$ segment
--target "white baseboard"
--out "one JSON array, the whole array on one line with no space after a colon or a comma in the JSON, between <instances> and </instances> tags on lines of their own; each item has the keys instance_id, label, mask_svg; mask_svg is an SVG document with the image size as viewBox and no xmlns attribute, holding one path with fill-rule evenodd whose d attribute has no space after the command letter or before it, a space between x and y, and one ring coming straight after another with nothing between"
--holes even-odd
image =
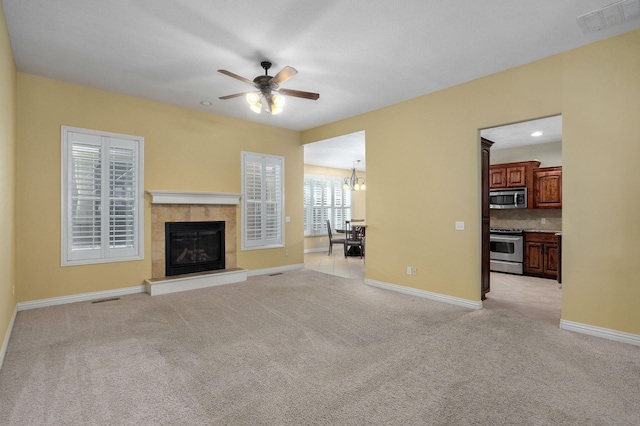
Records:
<instances>
[{"instance_id":1,"label":"white baseboard","mask_svg":"<svg viewBox=\"0 0 640 426\"><path fill-rule=\"evenodd\" d=\"M288 265L276 267L260 269L252 270L248 271L248 276L268 275L278 273L282 273L295 270L302 269L304 268L304 264L295 264L291 265Z\"/></svg>"},{"instance_id":2,"label":"white baseboard","mask_svg":"<svg viewBox=\"0 0 640 426\"><path fill-rule=\"evenodd\" d=\"M483 308L482 301L474 301L441 294L418 289L392 284L382 282L369 279L365 279L365 284L384 289L433 300L443 302L476 310L479 310Z\"/></svg>"},{"instance_id":3,"label":"white baseboard","mask_svg":"<svg viewBox=\"0 0 640 426\"><path fill-rule=\"evenodd\" d=\"M64 304L79 302L95 300L106 298L110 298L132 294L143 293L147 290L144 285L139 286L103 291L80 294L23 302L19 302L17 305L17 310L20 311Z\"/></svg>"},{"instance_id":4,"label":"white baseboard","mask_svg":"<svg viewBox=\"0 0 640 426\"><path fill-rule=\"evenodd\" d=\"M9 324L8 325L2 345L0 349L0 370L1 370L5 357L6 352L11 335L15 321L18 309L16 304Z\"/></svg>"},{"instance_id":5,"label":"white baseboard","mask_svg":"<svg viewBox=\"0 0 640 426\"><path fill-rule=\"evenodd\" d=\"M24 302L17 303L17 311L21 311L71 303L96 300L100 299L116 297L127 295L147 292L147 285L142 285L138 286L111 290L79 294ZM286 272L304 268L304 263L284 266L246 271L247 276L267 275L269 274Z\"/></svg>"},{"instance_id":6,"label":"white baseboard","mask_svg":"<svg viewBox=\"0 0 640 426\"><path fill-rule=\"evenodd\" d=\"M640 346L640 335L633 334L605 328L564 320L560 320L560 329L589 335L632 345Z\"/></svg>"}]
</instances>

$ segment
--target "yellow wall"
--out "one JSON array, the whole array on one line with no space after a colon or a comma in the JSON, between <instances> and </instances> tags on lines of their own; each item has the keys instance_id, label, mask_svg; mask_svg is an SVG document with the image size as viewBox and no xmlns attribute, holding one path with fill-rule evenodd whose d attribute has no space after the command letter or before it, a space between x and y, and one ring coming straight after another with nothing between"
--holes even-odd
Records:
<instances>
[{"instance_id":1,"label":"yellow wall","mask_svg":"<svg viewBox=\"0 0 640 426\"><path fill-rule=\"evenodd\" d=\"M317 166L305 164L303 173L320 176L334 176L343 178L351 175L351 170ZM352 218L357 219L366 219L366 190L364 191L352 191ZM317 251L320 249L328 250L328 236L321 236L317 237L304 237L304 249L308 251ZM366 180L366 173L362 172L357 172L357 176Z\"/></svg>"},{"instance_id":2,"label":"yellow wall","mask_svg":"<svg viewBox=\"0 0 640 426\"><path fill-rule=\"evenodd\" d=\"M0 348L9 332L8 328L16 306L16 299L13 295L13 287L15 283L15 185L15 151L16 91L16 68L9 39L2 5L0 3L0 94L0 157L0 290Z\"/></svg>"},{"instance_id":3,"label":"yellow wall","mask_svg":"<svg viewBox=\"0 0 640 426\"><path fill-rule=\"evenodd\" d=\"M303 153L299 132L285 130L61 82L18 72L17 177L16 203L19 214L16 220L17 244L17 295L19 302L143 285L144 279L151 277L151 238L150 195L146 195L145 228L145 259L141 261L67 267L60 267L60 126L65 125L145 137L145 189L241 193L241 150L285 156L285 213L292 221L285 224L286 248L238 252L238 266L251 270L303 263L303 208L302 203Z\"/></svg>"},{"instance_id":4,"label":"yellow wall","mask_svg":"<svg viewBox=\"0 0 640 426\"><path fill-rule=\"evenodd\" d=\"M303 143L309 143L365 129L367 137L367 279L406 286L476 301L480 300L480 168L479 129L563 113L563 319L640 335L640 220L640 84L640 29L574 50L362 115L303 132ZM417 276L405 275L406 265L418 268ZM465 221L465 231L455 231L454 221Z\"/></svg>"}]
</instances>

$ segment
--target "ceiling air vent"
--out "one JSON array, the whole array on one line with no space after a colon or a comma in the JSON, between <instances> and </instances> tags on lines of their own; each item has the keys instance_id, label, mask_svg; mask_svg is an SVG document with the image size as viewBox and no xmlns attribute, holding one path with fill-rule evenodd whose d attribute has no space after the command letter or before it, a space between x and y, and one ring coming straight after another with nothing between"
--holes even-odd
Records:
<instances>
[{"instance_id":1,"label":"ceiling air vent","mask_svg":"<svg viewBox=\"0 0 640 426\"><path fill-rule=\"evenodd\" d=\"M602 8L580 16L577 19L579 26L585 34L596 32L606 28L621 24L640 17L640 0L622 0Z\"/></svg>"}]
</instances>

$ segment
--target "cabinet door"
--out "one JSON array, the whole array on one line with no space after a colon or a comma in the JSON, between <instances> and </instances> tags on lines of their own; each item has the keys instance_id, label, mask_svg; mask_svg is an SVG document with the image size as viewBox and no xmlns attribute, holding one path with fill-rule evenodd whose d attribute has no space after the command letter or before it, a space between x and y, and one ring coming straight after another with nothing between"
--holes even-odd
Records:
<instances>
[{"instance_id":1,"label":"cabinet door","mask_svg":"<svg viewBox=\"0 0 640 426\"><path fill-rule=\"evenodd\" d=\"M562 170L558 170L544 171L540 170L535 172L534 176L535 184L535 208L562 208Z\"/></svg>"},{"instance_id":2,"label":"cabinet door","mask_svg":"<svg viewBox=\"0 0 640 426\"><path fill-rule=\"evenodd\" d=\"M557 244L545 244L544 249L544 260L545 262L544 267L544 271L548 276L553 278L557 277L559 260L559 252Z\"/></svg>"},{"instance_id":3,"label":"cabinet door","mask_svg":"<svg viewBox=\"0 0 640 426\"><path fill-rule=\"evenodd\" d=\"M507 186L510 187L526 187L526 166L513 166L506 168Z\"/></svg>"},{"instance_id":4,"label":"cabinet door","mask_svg":"<svg viewBox=\"0 0 640 426\"><path fill-rule=\"evenodd\" d=\"M498 188L502 188L506 187L507 182L506 181L506 168L502 167L491 167L489 175L490 187L491 189Z\"/></svg>"},{"instance_id":5,"label":"cabinet door","mask_svg":"<svg viewBox=\"0 0 640 426\"><path fill-rule=\"evenodd\" d=\"M535 242L525 242L525 257L524 268L526 273L537 274L542 274L544 271L544 256L543 243Z\"/></svg>"},{"instance_id":6,"label":"cabinet door","mask_svg":"<svg viewBox=\"0 0 640 426\"><path fill-rule=\"evenodd\" d=\"M490 149L494 142L484 139L481 140L482 156L482 176L481 180L482 186L482 194L481 198L482 212L482 227L481 231L482 237L482 243L481 292L481 300L485 300L487 292L490 292L490 212L489 199L490 177Z\"/></svg>"}]
</instances>

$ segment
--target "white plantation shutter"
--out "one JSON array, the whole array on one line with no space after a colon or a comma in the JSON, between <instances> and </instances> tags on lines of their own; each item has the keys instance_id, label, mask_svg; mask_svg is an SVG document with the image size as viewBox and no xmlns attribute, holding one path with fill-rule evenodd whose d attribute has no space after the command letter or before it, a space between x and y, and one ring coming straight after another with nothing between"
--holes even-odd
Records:
<instances>
[{"instance_id":1,"label":"white plantation shutter","mask_svg":"<svg viewBox=\"0 0 640 426\"><path fill-rule=\"evenodd\" d=\"M242 152L243 178L243 249L279 247L283 246L283 224L284 158L280 157Z\"/></svg>"},{"instance_id":2,"label":"white plantation shutter","mask_svg":"<svg viewBox=\"0 0 640 426\"><path fill-rule=\"evenodd\" d=\"M136 216L136 169L135 165L136 155L134 147L126 146L128 141L111 139L109 154L109 201L110 205L109 218L109 249L130 249L135 246Z\"/></svg>"},{"instance_id":3,"label":"white plantation shutter","mask_svg":"<svg viewBox=\"0 0 640 426\"><path fill-rule=\"evenodd\" d=\"M305 175L304 180L304 188L303 192L304 196L304 236L310 236L313 228L313 212L312 203L313 199L312 194L312 182L311 178L307 175Z\"/></svg>"},{"instance_id":4,"label":"white plantation shutter","mask_svg":"<svg viewBox=\"0 0 640 426\"><path fill-rule=\"evenodd\" d=\"M343 179L329 176L321 176L305 175L304 186L304 210L305 214L304 231L304 236L322 236L327 235L326 221L330 219L332 229L337 229L344 228L345 220L350 220L351 204L351 192L342 190Z\"/></svg>"},{"instance_id":5,"label":"white plantation shutter","mask_svg":"<svg viewBox=\"0 0 640 426\"><path fill-rule=\"evenodd\" d=\"M345 229L346 225L346 221L351 219L351 189L345 191L343 188L343 181L332 181L333 191L333 207L334 205L332 220L333 225Z\"/></svg>"},{"instance_id":6,"label":"white plantation shutter","mask_svg":"<svg viewBox=\"0 0 640 426\"><path fill-rule=\"evenodd\" d=\"M102 156L99 137L95 137L97 144L91 144L87 139L82 143L78 141L72 144L71 162L70 198L70 212L68 220L71 231L71 250L85 251L86 257L98 257L94 250L101 248L101 197L100 193L101 181L101 164Z\"/></svg>"},{"instance_id":7,"label":"white plantation shutter","mask_svg":"<svg viewBox=\"0 0 640 426\"><path fill-rule=\"evenodd\" d=\"M142 138L131 137L63 126L62 131L63 165L62 190L62 265L68 265L138 259L142 259L142 234L143 230L142 197Z\"/></svg>"}]
</instances>

